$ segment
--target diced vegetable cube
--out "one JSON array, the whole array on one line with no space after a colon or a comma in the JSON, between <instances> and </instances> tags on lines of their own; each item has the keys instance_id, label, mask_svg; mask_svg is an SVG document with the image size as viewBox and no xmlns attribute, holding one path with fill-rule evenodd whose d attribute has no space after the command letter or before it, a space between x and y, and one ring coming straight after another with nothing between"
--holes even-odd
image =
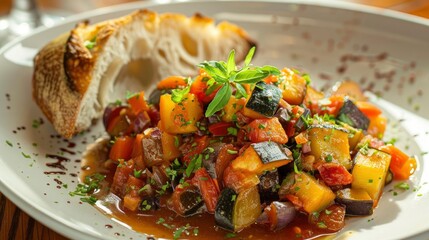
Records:
<instances>
[{"instance_id":1,"label":"diced vegetable cube","mask_svg":"<svg viewBox=\"0 0 429 240\"><path fill-rule=\"evenodd\" d=\"M311 154L315 156L316 160L316 163L330 162L342 164L348 170L352 168L352 163L349 151L349 146L348 133L345 129L334 125L326 124L324 125L316 125L311 127L308 131L308 138L310 142L311 150Z\"/></svg>"},{"instance_id":2,"label":"diced vegetable cube","mask_svg":"<svg viewBox=\"0 0 429 240\"><path fill-rule=\"evenodd\" d=\"M386 175L388 170L391 159L390 154L371 148L366 150L361 149L356 155L354 161L354 165L352 173L353 178L352 185L352 189L361 189L365 190L374 201L374 205L376 205L381 195L385 182Z\"/></svg>"},{"instance_id":3,"label":"diced vegetable cube","mask_svg":"<svg viewBox=\"0 0 429 240\"><path fill-rule=\"evenodd\" d=\"M162 127L166 132L173 134L179 134L190 133L194 132L198 130L196 123L203 115L203 109L200 103L194 94L188 94L186 98L180 103L175 103L171 98L171 94L163 94L160 99L160 115Z\"/></svg>"},{"instance_id":4,"label":"diced vegetable cube","mask_svg":"<svg viewBox=\"0 0 429 240\"><path fill-rule=\"evenodd\" d=\"M258 82L253 90L252 94L246 104L245 109L249 109L262 115L266 117L273 117L278 107L281 96L281 92L279 88L275 85L267 84L263 82Z\"/></svg>"}]
</instances>

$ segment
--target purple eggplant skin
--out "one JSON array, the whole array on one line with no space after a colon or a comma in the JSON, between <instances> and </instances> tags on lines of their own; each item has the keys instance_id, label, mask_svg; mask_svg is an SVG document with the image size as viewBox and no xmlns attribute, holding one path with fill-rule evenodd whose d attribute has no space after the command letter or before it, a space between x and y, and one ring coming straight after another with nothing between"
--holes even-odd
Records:
<instances>
[{"instance_id":1,"label":"purple eggplant skin","mask_svg":"<svg viewBox=\"0 0 429 240\"><path fill-rule=\"evenodd\" d=\"M203 155L203 166L207 171L209 173L210 177L214 179L219 178L216 174L216 161L220 151L226 144L221 142L216 142L209 144L209 146L204 150Z\"/></svg>"},{"instance_id":2,"label":"purple eggplant skin","mask_svg":"<svg viewBox=\"0 0 429 240\"><path fill-rule=\"evenodd\" d=\"M342 122L346 123L351 126L360 129L367 130L369 125L370 121L366 115L362 113L356 105L349 99L345 99L344 103L340 110L339 110L337 119Z\"/></svg>"},{"instance_id":3,"label":"purple eggplant skin","mask_svg":"<svg viewBox=\"0 0 429 240\"><path fill-rule=\"evenodd\" d=\"M271 202L279 199L278 192L278 188L276 187L280 186L279 174L277 169L273 169L275 170L267 171L260 176L259 177L260 183L258 184L258 188L261 202L269 203Z\"/></svg>"},{"instance_id":4,"label":"purple eggplant skin","mask_svg":"<svg viewBox=\"0 0 429 240\"><path fill-rule=\"evenodd\" d=\"M257 220L257 223L269 226L270 230L273 231L278 231L282 229L287 226L290 222L292 222L296 215L296 210L293 204L289 202L283 202L273 201L272 203L265 208L263 212ZM276 208L276 212L275 216L276 220L276 222L275 219L270 219L268 213L269 212L273 210L272 208Z\"/></svg>"},{"instance_id":5,"label":"purple eggplant skin","mask_svg":"<svg viewBox=\"0 0 429 240\"><path fill-rule=\"evenodd\" d=\"M143 137L142 142L143 155L144 157L145 165L150 167L152 166L161 164L164 160L163 159L163 151L162 147L161 136L162 132L157 128L150 129L150 132Z\"/></svg>"},{"instance_id":6,"label":"purple eggplant skin","mask_svg":"<svg viewBox=\"0 0 429 240\"><path fill-rule=\"evenodd\" d=\"M142 112L138 113L136 117L133 121L133 132L139 134L137 133L142 133L145 129L149 128L152 124L151 125L151 120L145 112L141 111Z\"/></svg>"}]
</instances>

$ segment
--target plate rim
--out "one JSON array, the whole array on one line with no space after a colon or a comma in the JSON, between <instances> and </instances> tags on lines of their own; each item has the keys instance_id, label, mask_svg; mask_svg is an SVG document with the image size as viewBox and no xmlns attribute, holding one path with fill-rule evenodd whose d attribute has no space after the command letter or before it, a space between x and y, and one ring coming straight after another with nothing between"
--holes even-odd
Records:
<instances>
[{"instance_id":1,"label":"plate rim","mask_svg":"<svg viewBox=\"0 0 429 240\"><path fill-rule=\"evenodd\" d=\"M429 27L429 20L425 18L393 10L364 5L352 2L345 2L337 0L327 0L323 1L311 0L218 0L208 0L203 3L226 2L234 3L239 2L289 4L307 5L311 6L333 8L331 9L345 10L375 15L389 18ZM62 218L58 218L55 214L43 211L44 209L33 205L19 194L15 193L12 188L5 184L0 174L0 192L18 207L36 220L58 233L69 238L80 239L100 239L101 236L104 239L117 239L110 236L102 236L87 232L82 231L64 222ZM99 15L107 14L116 12L162 5L172 5L185 3L198 4L203 2L196 0L179 0L168 2L161 0L154 0L150 2L133 2L120 4L87 11L70 16L59 22L49 27L40 27L28 35L17 38L0 48L0 55L3 55L7 50L25 40L30 38L34 35L47 31L51 28L56 27ZM409 237L413 238L425 239L429 234L429 225L426 230L416 232Z\"/></svg>"}]
</instances>

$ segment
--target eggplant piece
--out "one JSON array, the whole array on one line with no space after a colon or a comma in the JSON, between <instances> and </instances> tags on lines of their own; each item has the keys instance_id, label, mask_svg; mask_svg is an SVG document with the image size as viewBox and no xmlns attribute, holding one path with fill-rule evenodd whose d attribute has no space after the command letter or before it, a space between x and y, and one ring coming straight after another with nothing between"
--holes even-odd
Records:
<instances>
[{"instance_id":1,"label":"eggplant piece","mask_svg":"<svg viewBox=\"0 0 429 240\"><path fill-rule=\"evenodd\" d=\"M344 103L340 110L339 110L337 119L340 121L345 123L353 127L360 129L367 130L369 125L370 120L365 116L353 102L349 99L345 99Z\"/></svg>"},{"instance_id":2,"label":"eggplant piece","mask_svg":"<svg viewBox=\"0 0 429 240\"><path fill-rule=\"evenodd\" d=\"M254 223L260 215L261 213L260 199L257 187L256 186L249 188L242 191L238 194L231 188L226 188L222 191L216 206L215 213L215 221L218 226L226 230L237 232Z\"/></svg>"},{"instance_id":3,"label":"eggplant piece","mask_svg":"<svg viewBox=\"0 0 429 240\"><path fill-rule=\"evenodd\" d=\"M142 146L145 165L150 167L152 166L161 164L164 161L163 158L162 140L161 131L157 128L151 128L153 129L148 129L145 131L145 135L142 140Z\"/></svg>"},{"instance_id":4,"label":"eggplant piece","mask_svg":"<svg viewBox=\"0 0 429 240\"><path fill-rule=\"evenodd\" d=\"M275 170L267 171L260 176L259 177L260 183L258 184L258 188L260 196L261 202L264 202L269 203L275 200L278 200L279 197L277 191L280 184L279 179L279 174L277 169L273 169Z\"/></svg>"},{"instance_id":5,"label":"eggplant piece","mask_svg":"<svg viewBox=\"0 0 429 240\"><path fill-rule=\"evenodd\" d=\"M304 108L304 112L303 113L296 123L295 126L296 133L297 132L301 132L307 128L308 127L305 120L310 116L311 112L308 108Z\"/></svg>"},{"instance_id":6,"label":"eggplant piece","mask_svg":"<svg viewBox=\"0 0 429 240\"><path fill-rule=\"evenodd\" d=\"M336 192L336 198L335 200L337 203L345 206L347 215L358 216L372 215L373 211L373 206L374 202L371 198L366 191L361 189L346 188Z\"/></svg>"},{"instance_id":7,"label":"eggplant piece","mask_svg":"<svg viewBox=\"0 0 429 240\"><path fill-rule=\"evenodd\" d=\"M156 88L156 89L153 90L149 96L148 101L151 104L157 106L159 106L160 98L161 95L166 94L171 94L172 90L173 89L166 89L160 90Z\"/></svg>"},{"instance_id":8,"label":"eggplant piece","mask_svg":"<svg viewBox=\"0 0 429 240\"><path fill-rule=\"evenodd\" d=\"M182 184L180 187L177 187L168 203L169 207L178 214L184 217L187 217L198 213L202 211L202 207L204 206L204 202L201 194L197 186L191 185L187 185L185 188Z\"/></svg>"},{"instance_id":9,"label":"eggplant piece","mask_svg":"<svg viewBox=\"0 0 429 240\"><path fill-rule=\"evenodd\" d=\"M209 144L209 145L203 152L203 166L207 171L212 179L217 179L218 177L216 173L216 161L220 151L226 144L221 142L216 142Z\"/></svg>"},{"instance_id":10,"label":"eggplant piece","mask_svg":"<svg viewBox=\"0 0 429 240\"><path fill-rule=\"evenodd\" d=\"M279 121L285 129L287 123L291 120L291 116L287 109L281 107L280 106L276 112L275 117L277 117Z\"/></svg>"},{"instance_id":11,"label":"eggplant piece","mask_svg":"<svg viewBox=\"0 0 429 240\"><path fill-rule=\"evenodd\" d=\"M294 219L296 214L296 210L293 204L289 202L282 202L274 201L264 209L264 212L257 218L257 223L269 226L271 231L277 231L282 229L288 225Z\"/></svg>"},{"instance_id":12,"label":"eggplant piece","mask_svg":"<svg viewBox=\"0 0 429 240\"><path fill-rule=\"evenodd\" d=\"M264 82L258 82L255 87L250 98L247 103L245 107L249 109L268 117L273 117L278 107L280 99L282 98L282 92L277 86L268 84Z\"/></svg>"}]
</instances>

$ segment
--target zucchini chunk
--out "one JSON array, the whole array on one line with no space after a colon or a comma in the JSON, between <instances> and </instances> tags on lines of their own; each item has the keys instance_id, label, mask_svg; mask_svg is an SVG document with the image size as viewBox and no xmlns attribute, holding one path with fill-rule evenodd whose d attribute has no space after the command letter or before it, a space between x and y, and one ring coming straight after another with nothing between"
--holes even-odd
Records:
<instances>
[{"instance_id":1,"label":"zucchini chunk","mask_svg":"<svg viewBox=\"0 0 429 240\"><path fill-rule=\"evenodd\" d=\"M286 154L286 150L279 144L274 142L268 141L257 143L252 144L238 157L232 161L231 165L234 170L243 170L252 173L260 174L264 171L274 169L287 164L292 161L292 157Z\"/></svg>"},{"instance_id":2,"label":"zucchini chunk","mask_svg":"<svg viewBox=\"0 0 429 240\"><path fill-rule=\"evenodd\" d=\"M335 201L339 204L346 206L346 214L355 216L372 215L373 211L373 206L374 202L365 190L359 189L354 189L346 188L336 192L336 197Z\"/></svg>"},{"instance_id":3,"label":"zucchini chunk","mask_svg":"<svg viewBox=\"0 0 429 240\"><path fill-rule=\"evenodd\" d=\"M385 184L386 175L387 175L391 159L390 154L374 149L370 148L365 150L361 149L356 155L354 161L354 165L352 173L353 178L352 185L352 189L362 189L366 191L374 202L374 206L376 206L382 191Z\"/></svg>"},{"instance_id":4,"label":"zucchini chunk","mask_svg":"<svg viewBox=\"0 0 429 240\"><path fill-rule=\"evenodd\" d=\"M351 126L360 129L367 130L369 125L370 121L359 109L350 99L345 99L343 106L341 108L338 113L337 119L342 122L346 123Z\"/></svg>"},{"instance_id":5,"label":"zucchini chunk","mask_svg":"<svg viewBox=\"0 0 429 240\"><path fill-rule=\"evenodd\" d=\"M335 199L335 195L329 187L320 182L312 176L307 173L303 172L297 173L293 172L288 175L282 183L282 185L279 191L280 196L287 194L292 194L299 198L303 205L303 209L308 213L318 212L324 209Z\"/></svg>"},{"instance_id":6,"label":"zucchini chunk","mask_svg":"<svg viewBox=\"0 0 429 240\"><path fill-rule=\"evenodd\" d=\"M247 103L245 107L256 112L261 114L266 117L273 117L277 110L282 95L281 91L277 86L268 84L264 82L258 82L255 87L250 98Z\"/></svg>"},{"instance_id":7,"label":"zucchini chunk","mask_svg":"<svg viewBox=\"0 0 429 240\"><path fill-rule=\"evenodd\" d=\"M233 231L234 231L233 216L233 211L237 194L232 188L226 188L224 189L223 189L216 205L215 214L215 221L216 225L226 230Z\"/></svg>"},{"instance_id":8,"label":"zucchini chunk","mask_svg":"<svg viewBox=\"0 0 429 240\"><path fill-rule=\"evenodd\" d=\"M216 206L215 213L215 221L218 226L226 230L237 232L254 223L261 214L260 198L257 187L255 186L242 191L238 195L232 188L226 188L222 191Z\"/></svg>"},{"instance_id":9,"label":"zucchini chunk","mask_svg":"<svg viewBox=\"0 0 429 240\"><path fill-rule=\"evenodd\" d=\"M316 160L316 163L325 162L329 162L338 163L344 166L348 170L352 169L352 162L349 150L349 144L348 131L341 127L335 125L327 124L322 125L313 125L308 131L308 139L310 142L311 150L311 154L315 156Z\"/></svg>"}]
</instances>

